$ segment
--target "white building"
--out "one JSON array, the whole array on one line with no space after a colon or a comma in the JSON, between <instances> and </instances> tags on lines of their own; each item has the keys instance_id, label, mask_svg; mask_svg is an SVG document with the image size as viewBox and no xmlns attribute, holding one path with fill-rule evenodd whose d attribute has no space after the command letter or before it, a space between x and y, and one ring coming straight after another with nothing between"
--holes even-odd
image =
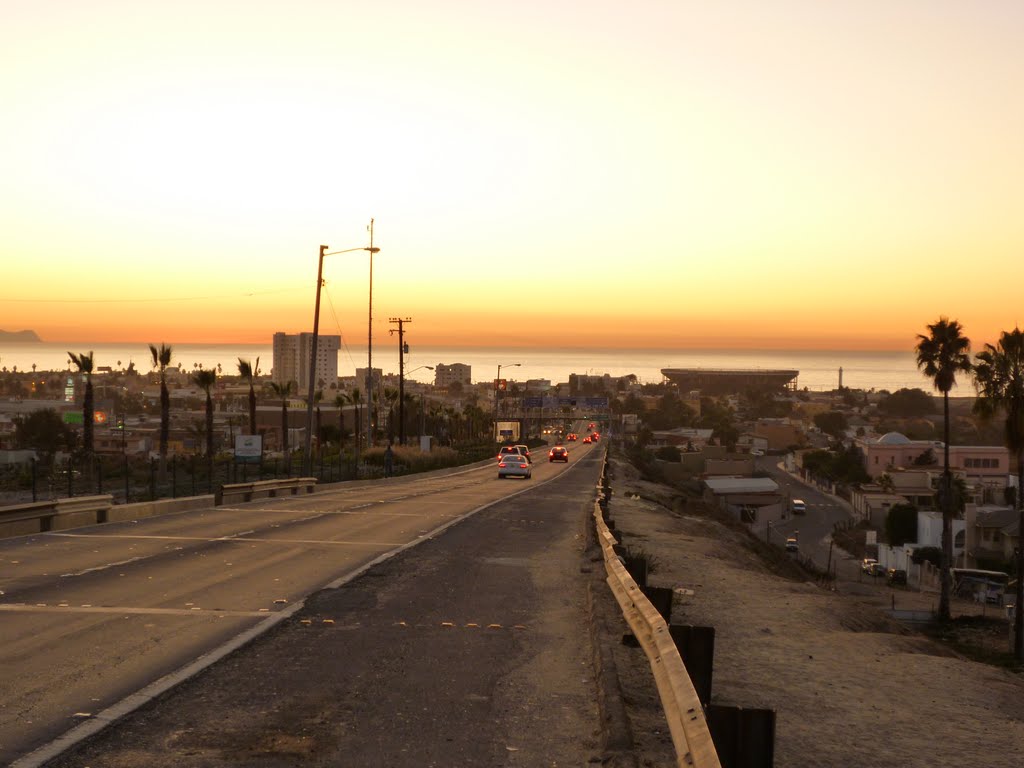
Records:
<instances>
[{"instance_id":1,"label":"white building","mask_svg":"<svg viewBox=\"0 0 1024 768\"><path fill-rule=\"evenodd\" d=\"M277 332L273 338L273 358L272 381L279 384L284 384L289 381L296 381L299 394L308 391L309 383L310 355L312 344L312 333L288 334ZM317 346L315 377L317 388L336 388L338 379L338 356L341 340L339 335L318 335Z\"/></svg>"}]
</instances>

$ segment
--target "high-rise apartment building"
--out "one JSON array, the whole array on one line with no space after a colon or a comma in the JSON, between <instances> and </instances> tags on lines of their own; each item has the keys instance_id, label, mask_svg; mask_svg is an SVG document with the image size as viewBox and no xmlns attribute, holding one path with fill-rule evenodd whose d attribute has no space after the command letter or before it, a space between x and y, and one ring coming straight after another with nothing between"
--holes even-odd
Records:
<instances>
[{"instance_id":1,"label":"high-rise apartment building","mask_svg":"<svg viewBox=\"0 0 1024 768\"><path fill-rule=\"evenodd\" d=\"M288 334L277 332L273 338L273 360L272 379L275 383L284 384L289 381L296 381L298 395L308 391L309 385L310 354L312 345L312 333ZM337 385L338 375L338 352L340 348L341 339L339 335L318 335L316 359L316 388L329 388Z\"/></svg>"},{"instance_id":2,"label":"high-rise apartment building","mask_svg":"<svg viewBox=\"0 0 1024 768\"><path fill-rule=\"evenodd\" d=\"M458 383L468 387L471 383L471 366L462 363L446 364L439 363L435 367L435 386L442 387L447 387L454 383Z\"/></svg>"}]
</instances>

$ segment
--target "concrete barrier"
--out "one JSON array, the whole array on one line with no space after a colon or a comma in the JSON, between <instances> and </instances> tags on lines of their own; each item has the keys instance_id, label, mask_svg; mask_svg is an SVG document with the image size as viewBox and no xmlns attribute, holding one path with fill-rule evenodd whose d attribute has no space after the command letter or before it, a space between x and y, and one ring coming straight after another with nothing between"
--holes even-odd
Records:
<instances>
[{"instance_id":1,"label":"concrete barrier","mask_svg":"<svg viewBox=\"0 0 1024 768\"><path fill-rule=\"evenodd\" d=\"M215 504L215 495L204 495L118 505L113 506L108 510L106 522L119 522L142 519L171 513L189 511L197 509L212 508Z\"/></svg>"}]
</instances>

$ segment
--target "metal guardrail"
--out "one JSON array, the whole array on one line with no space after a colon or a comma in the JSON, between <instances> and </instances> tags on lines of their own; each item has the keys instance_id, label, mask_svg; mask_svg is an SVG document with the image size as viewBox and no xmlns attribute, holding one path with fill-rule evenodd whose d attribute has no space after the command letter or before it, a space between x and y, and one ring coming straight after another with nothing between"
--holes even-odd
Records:
<instances>
[{"instance_id":1,"label":"metal guardrail","mask_svg":"<svg viewBox=\"0 0 1024 768\"><path fill-rule=\"evenodd\" d=\"M298 477L294 478L283 478L222 485L216 493L216 505L233 502L246 502L260 498L275 497L285 495L296 495L300 493L312 493L317 485L317 479L312 477Z\"/></svg>"},{"instance_id":2,"label":"metal guardrail","mask_svg":"<svg viewBox=\"0 0 1024 768\"><path fill-rule=\"evenodd\" d=\"M721 768L702 705L664 620L630 575L614 549L616 540L604 520L599 500L594 503L594 515L598 540L603 550L608 583L622 611L623 615L649 660L674 745L677 765L681 768ZM606 459L602 467L602 478L606 475Z\"/></svg>"},{"instance_id":3,"label":"metal guardrail","mask_svg":"<svg viewBox=\"0 0 1024 768\"><path fill-rule=\"evenodd\" d=\"M111 495L96 495L11 505L0 507L0 538L22 535L29 535L106 522L106 516L113 503Z\"/></svg>"}]
</instances>

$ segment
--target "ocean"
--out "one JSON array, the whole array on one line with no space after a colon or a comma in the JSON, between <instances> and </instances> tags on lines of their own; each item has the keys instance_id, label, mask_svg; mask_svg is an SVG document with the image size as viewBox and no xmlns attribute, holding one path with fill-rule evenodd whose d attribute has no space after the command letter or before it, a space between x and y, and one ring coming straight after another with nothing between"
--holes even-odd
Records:
<instances>
[{"instance_id":1,"label":"ocean","mask_svg":"<svg viewBox=\"0 0 1024 768\"><path fill-rule=\"evenodd\" d=\"M915 386L930 392L932 384L916 368L913 351L842 351L615 349L558 349L530 348L413 346L405 359L407 376L417 381L432 381L433 372L419 366L459 363L471 365L473 382L492 380L497 374L497 365L502 365L502 377L518 380L545 379L554 383L567 382L570 374L609 374L614 377L635 374L642 383L659 383L662 379L661 368L766 369L798 369L797 388L818 391L837 388L841 369L843 386L862 389L889 390ZM96 367L126 368L132 361L139 372L151 371L151 356L146 343L43 343L0 344L0 370L36 371L65 371L69 369L68 352L93 352ZM261 373L269 374L272 364L271 344L173 344L173 363L190 370L201 364L205 368L219 368L226 375L236 375L238 357L254 362L259 356ZM387 373L399 372L397 341L385 336L373 349L373 365ZM339 374L345 376L354 375L355 368L366 366L366 347L343 345L339 355ZM973 387L963 379L952 394L973 394Z\"/></svg>"}]
</instances>

